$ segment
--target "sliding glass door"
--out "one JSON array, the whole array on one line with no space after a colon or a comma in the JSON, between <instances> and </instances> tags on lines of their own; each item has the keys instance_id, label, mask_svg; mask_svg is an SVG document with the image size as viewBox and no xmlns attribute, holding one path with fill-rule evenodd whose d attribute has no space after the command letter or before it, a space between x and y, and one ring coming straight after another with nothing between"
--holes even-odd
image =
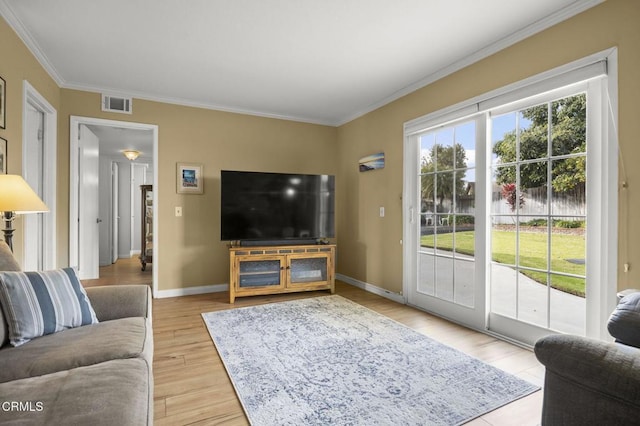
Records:
<instances>
[{"instance_id":1,"label":"sliding glass door","mask_svg":"<svg viewBox=\"0 0 640 426\"><path fill-rule=\"evenodd\" d=\"M484 170L484 163L477 153L483 151L483 145L478 143L484 133L484 120L471 118L436 128L414 135L413 186L418 208L414 212L415 218L411 227L410 243L414 251L415 267L412 280L415 284L409 288L409 302L450 318L459 318L475 327L483 327L485 298L477 278L482 275L482 261L478 262L477 253L483 254L483 247L477 247L485 241L482 214L478 219L477 212L478 202L482 211L482 198L484 183L482 174L478 175L478 170Z\"/></svg>"},{"instance_id":2,"label":"sliding glass door","mask_svg":"<svg viewBox=\"0 0 640 426\"><path fill-rule=\"evenodd\" d=\"M490 115L492 157L491 170L490 240L491 244L490 290L491 324L505 333L516 328L514 321L526 324L519 327L528 340L534 340L550 330L581 335L586 334L586 266L587 262L586 237L588 225L586 192L587 184L587 95L585 91L565 96L553 93L544 103L538 98L536 104L493 111Z\"/></svg>"},{"instance_id":3,"label":"sliding glass door","mask_svg":"<svg viewBox=\"0 0 640 426\"><path fill-rule=\"evenodd\" d=\"M587 79L538 93L527 87L520 99L516 92L497 97L405 125L405 164L403 206L405 213L403 240L405 261L404 288L408 303L470 327L487 330L530 345L542 336L551 333L568 333L606 339L606 318L615 304L617 220L617 160L607 79L602 78L602 65L597 64L579 70L578 77L591 76Z\"/></svg>"}]
</instances>

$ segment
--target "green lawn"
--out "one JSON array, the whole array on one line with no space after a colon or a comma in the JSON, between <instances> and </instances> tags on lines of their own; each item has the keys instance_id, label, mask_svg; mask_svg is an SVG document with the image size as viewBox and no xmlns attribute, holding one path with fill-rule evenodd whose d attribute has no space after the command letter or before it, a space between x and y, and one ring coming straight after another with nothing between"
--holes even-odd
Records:
<instances>
[{"instance_id":1,"label":"green lawn","mask_svg":"<svg viewBox=\"0 0 640 426\"><path fill-rule=\"evenodd\" d=\"M585 275L585 265L576 264L568 261L568 259L585 259L585 238L581 235L551 233L551 271L579 275ZM520 232L520 249L519 266L546 270L548 245L546 233L540 233ZM492 260L499 263L515 266L516 240L516 235L514 231L492 230ZM573 294L584 297L585 291L585 279L550 274L551 287ZM422 236L421 245L427 247L434 247L434 239L438 249L453 251L453 233ZM456 246L455 251L462 254L473 255L475 244L475 231L456 232ZM546 284L547 274L533 271L523 270L524 274L541 283Z\"/></svg>"}]
</instances>

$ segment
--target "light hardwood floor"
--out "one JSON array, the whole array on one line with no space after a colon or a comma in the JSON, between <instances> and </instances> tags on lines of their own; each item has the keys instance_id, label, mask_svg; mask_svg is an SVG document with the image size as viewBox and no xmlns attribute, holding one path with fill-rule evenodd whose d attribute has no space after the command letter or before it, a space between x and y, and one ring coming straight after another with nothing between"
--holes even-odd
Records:
<instances>
[{"instance_id":1,"label":"light hardwood floor","mask_svg":"<svg viewBox=\"0 0 640 426\"><path fill-rule=\"evenodd\" d=\"M82 280L83 286L87 287L104 285L123 284L152 284L152 264L147 264L146 271L141 271L141 264L138 257L133 257L129 259L120 259L114 264L99 268L99 278L92 280Z\"/></svg>"},{"instance_id":2,"label":"light hardwood floor","mask_svg":"<svg viewBox=\"0 0 640 426\"><path fill-rule=\"evenodd\" d=\"M201 317L200 313L273 302L326 295L326 291L318 292L239 298L234 305L229 305L227 292L153 300L155 408L155 425L248 425L241 406ZM336 282L336 293L404 324L428 336L497 367L542 386L544 371L532 352L483 334L467 329L421 311L391 301L341 282ZM475 426L498 425L540 425L542 390L467 423ZM142 273L138 259L118 261L116 265L101 269L101 279L85 283L85 285L105 285L130 282L151 283L149 268Z\"/></svg>"}]
</instances>

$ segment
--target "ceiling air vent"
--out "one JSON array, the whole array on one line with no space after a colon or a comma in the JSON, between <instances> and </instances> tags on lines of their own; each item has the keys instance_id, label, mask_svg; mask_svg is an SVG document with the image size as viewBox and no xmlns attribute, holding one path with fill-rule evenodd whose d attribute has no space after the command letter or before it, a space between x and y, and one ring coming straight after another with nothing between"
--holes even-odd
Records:
<instances>
[{"instance_id":1,"label":"ceiling air vent","mask_svg":"<svg viewBox=\"0 0 640 426\"><path fill-rule=\"evenodd\" d=\"M113 112L131 114L132 112L132 98L130 98L115 96L102 94L102 111L109 112Z\"/></svg>"}]
</instances>

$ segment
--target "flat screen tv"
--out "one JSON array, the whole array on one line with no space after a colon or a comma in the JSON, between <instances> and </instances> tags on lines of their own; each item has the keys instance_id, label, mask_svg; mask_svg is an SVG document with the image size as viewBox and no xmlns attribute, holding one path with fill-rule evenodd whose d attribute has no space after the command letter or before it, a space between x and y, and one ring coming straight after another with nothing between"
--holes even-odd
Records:
<instances>
[{"instance_id":1,"label":"flat screen tv","mask_svg":"<svg viewBox=\"0 0 640 426\"><path fill-rule=\"evenodd\" d=\"M320 239L335 237L334 206L334 196L335 177L331 175L314 175L223 170L221 174L221 241L264 242L284 243L307 242Z\"/></svg>"}]
</instances>

